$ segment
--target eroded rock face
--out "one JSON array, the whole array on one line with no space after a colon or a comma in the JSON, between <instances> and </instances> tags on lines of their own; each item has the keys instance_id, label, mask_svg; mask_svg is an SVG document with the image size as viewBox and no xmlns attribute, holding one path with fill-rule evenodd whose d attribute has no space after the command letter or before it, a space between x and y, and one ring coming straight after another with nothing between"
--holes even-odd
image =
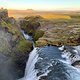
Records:
<instances>
[{"instance_id":1,"label":"eroded rock face","mask_svg":"<svg viewBox=\"0 0 80 80\"><path fill-rule=\"evenodd\" d=\"M6 70L8 66L6 65L9 63L7 63L10 59L9 65L11 66L10 68L12 67L12 63L14 63L15 66L13 68L17 67L15 68L17 69L16 71L14 69L13 72L15 71L17 74L18 74L17 77L18 78L24 76L24 73L26 62L28 58L29 52L31 51L32 47L32 43L24 39L24 38L21 32L21 29L20 29L18 24L16 20L12 17L8 17L8 11L5 9L0 9L0 55L1 53L4 57L5 55L5 60L7 56L7 60L6 61L2 59L2 62L0 66L3 66L4 66L4 63L5 63L5 67L2 67L4 68L2 69L6 68L4 69ZM2 73L0 74L4 76L3 77L7 75L5 74L3 75ZM7 72L3 71L1 71L5 73ZM11 80L15 80L17 79L13 79ZM0 67L0 68L1 70L2 68ZM7 77L9 77L8 74ZM5 80L7 78L3 79ZM1 80L2 80L2 78L0 79Z\"/></svg>"},{"instance_id":2,"label":"eroded rock face","mask_svg":"<svg viewBox=\"0 0 80 80\"><path fill-rule=\"evenodd\" d=\"M12 39L12 35L10 33L6 32L4 28L0 27L0 53L2 53L8 55L11 53L11 47L10 42Z\"/></svg>"},{"instance_id":3,"label":"eroded rock face","mask_svg":"<svg viewBox=\"0 0 80 80\"><path fill-rule=\"evenodd\" d=\"M13 80L17 78L17 76L16 67L14 61L10 58L12 57L10 57L12 52L10 51L12 51L11 47L10 42L12 39L12 35L9 33L5 31L5 29L0 26L0 80Z\"/></svg>"},{"instance_id":4,"label":"eroded rock face","mask_svg":"<svg viewBox=\"0 0 80 80\"><path fill-rule=\"evenodd\" d=\"M4 8L0 9L0 19L2 19L8 17L8 10L6 9L2 9Z\"/></svg>"},{"instance_id":5,"label":"eroded rock face","mask_svg":"<svg viewBox=\"0 0 80 80\"><path fill-rule=\"evenodd\" d=\"M0 60L1 58L0 63L0 72L1 70L0 75L0 80L17 80L13 78L12 77L15 77L13 74L15 71L16 77L17 78L21 77L25 74L24 73L26 62L28 58L29 52L30 52L32 48L32 44L28 41L23 38L22 35L18 37L17 38L17 34L14 35L8 32L8 28L7 31L5 27L4 29L1 25L0 28ZM11 70L11 72L8 72L9 71ZM8 75L7 73L8 73L10 74ZM12 76L11 78L9 76ZM5 78L8 77L7 79Z\"/></svg>"}]
</instances>

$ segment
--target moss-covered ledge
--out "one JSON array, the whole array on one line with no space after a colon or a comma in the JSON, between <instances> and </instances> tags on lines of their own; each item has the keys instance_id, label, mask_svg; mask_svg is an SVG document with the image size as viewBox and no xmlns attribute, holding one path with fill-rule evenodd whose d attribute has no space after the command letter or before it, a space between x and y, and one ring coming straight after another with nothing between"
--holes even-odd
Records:
<instances>
[{"instance_id":1,"label":"moss-covered ledge","mask_svg":"<svg viewBox=\"0 0 80 80\"><path fill-rule=\"evenodd\" d=\"M45 22L45 25L42 25L40 29L44 31L44 35L37 40L36 42L36 46L40 46L39 47L47 45L52 45L55 46L53 45L58 46L66 45L75 46L80 45L80 25L79 21L74 20L76 21L71 20L65 23L65 21L62 22L64 23L60 23L57 19L58 22L55 24L54 22L56 21L54 20L51 22L47 22L46 24L46 21L42 21ZM71 24L70 21L73 21Z\"/></svg>"}]
</instances>

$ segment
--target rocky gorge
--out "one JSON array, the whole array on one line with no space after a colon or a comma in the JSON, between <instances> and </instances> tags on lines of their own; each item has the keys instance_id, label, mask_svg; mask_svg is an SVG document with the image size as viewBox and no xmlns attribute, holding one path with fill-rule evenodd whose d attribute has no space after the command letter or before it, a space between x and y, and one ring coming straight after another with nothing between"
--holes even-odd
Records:
<instances>
[{"instance_id":1,"label":"rocky gorge","mask_svg":"<svg viewBox=\"0 0 80 80\"><path fill-rule=\"evenodd\" d=\"M34 16L22 18L16 19L12 18L14 17L9 17L8 14L8 10L4 9L1 9L0 12L0 72L1 70L0 76L0 80L15 80L20 78L24 76L25 66L26 66L26 62L29 56L29 53L32 51L33 47L31 41L25 39L21 31L22 30L24 30L25 33L31 36L32 36L33 40L35 43L36 47L48 46L53 45L51 46L56 46L60 47L64 45L64 47L62 51L68 51L70 55L69 57L72 56L71 61L73 66L76 66L76 64L80 65L80 58L77 59L79 60L74 60L74 58L72 57L76 56L76 53L74 51L72 52L72 48L73 48L80 45L80 23L79 21L80 19L75 19L75 17L71 19L67 20L63 19L59 19L47 20L40 16ZM78 53L79 55L80 53L78 50ZM9 73L5 75L4 75L5 73ZM72 54L71 53L74 53L74 55ZM78 56L79 58L80 56L78 55ZM11 79L10 77L11 75Z\"/></svg>"}]
</instances>

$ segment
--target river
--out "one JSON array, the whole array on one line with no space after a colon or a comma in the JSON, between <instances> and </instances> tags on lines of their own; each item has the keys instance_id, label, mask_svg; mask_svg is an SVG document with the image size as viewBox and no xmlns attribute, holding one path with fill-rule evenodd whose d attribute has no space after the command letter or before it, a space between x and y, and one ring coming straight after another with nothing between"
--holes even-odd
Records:
<instances>
[{"instance_id":1,"label":"river","mask_svg":"<svg viewBox=\"0 0 80 80\"><path fill-rule=\"evenodd\" d=\"M26 63L25 74L23 78L19 79L20 80L80 80L80 72L79 68L77 68L71 65L72 63L78 59L80 59L79 55L80 47L80 46L78 47L74 47L66 46L64 49L64 46L60 47L61 48L54 46L45 46L41 48L37 47L34 46L34 43L33 46L34 47L32 51L29 55L28 63L27 61ZM27 36L24 32L22 32L25 38L32 41L32 36L31 38L28 34ZM75 57L76 55L77 57L77 58ZM74 56L72 55L75 54ZM66 51L65 49L66 47Z\"/></svg>"}]
</instances>

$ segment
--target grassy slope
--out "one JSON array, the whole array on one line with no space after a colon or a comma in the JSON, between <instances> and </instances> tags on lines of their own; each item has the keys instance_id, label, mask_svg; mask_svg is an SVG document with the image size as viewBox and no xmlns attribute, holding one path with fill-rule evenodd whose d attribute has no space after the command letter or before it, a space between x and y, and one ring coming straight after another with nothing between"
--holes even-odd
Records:
<instances>
[{"instance_id":1,"label":"grassy slope","mask_svg":"<svg viewBox=\"0 0 80 80\"><path fill-rule=\"evenodd\" d=\"M80 43L79 38L80 40L80 19L77 15L77 18L75 17L70 16L73 18L69 19L53 19L45 20L40 23L42 24L41 31L42 29L45 33L43 37L42 38L38 38L40 39L37 41L37 46L43 46L48 44L60 46L63 45L79 45Z\"/></svg>"}]
</instances>

